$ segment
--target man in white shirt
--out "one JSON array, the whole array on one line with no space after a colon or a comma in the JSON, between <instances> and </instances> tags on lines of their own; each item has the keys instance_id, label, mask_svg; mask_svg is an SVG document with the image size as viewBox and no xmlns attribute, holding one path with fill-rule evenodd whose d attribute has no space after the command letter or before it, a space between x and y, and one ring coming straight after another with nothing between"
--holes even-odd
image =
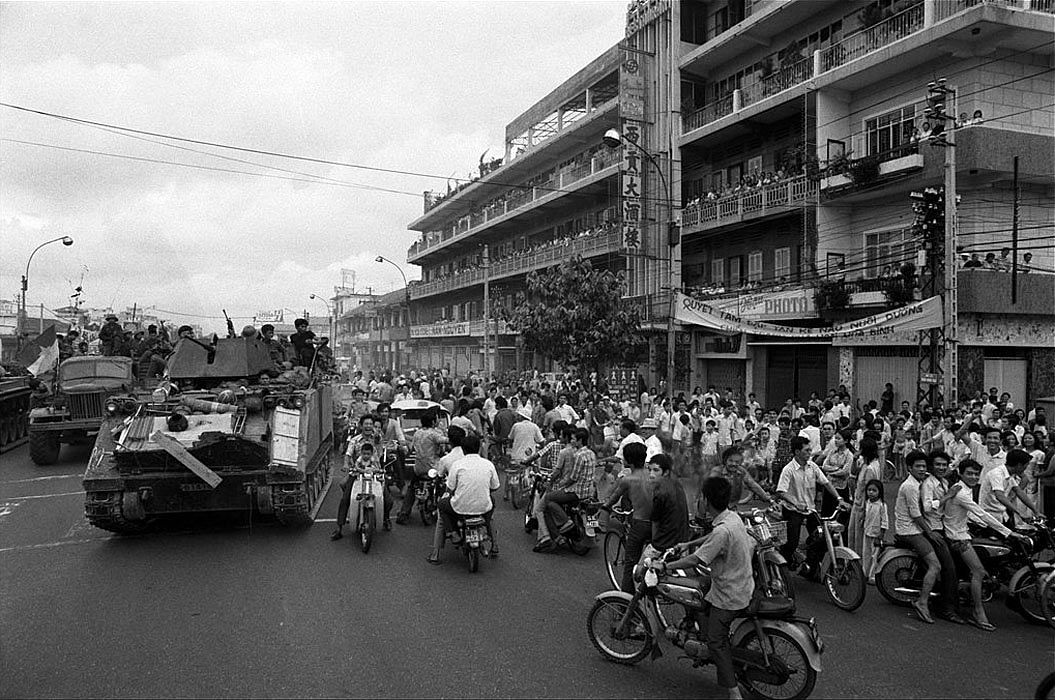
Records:
<instances>
[{"instance_id":1,"label":"man in white shirt","mask_svg":"<svg viewBox=\"0 0 1055 700\"><path fill-rule=\"evenodd\" d=\"M637 428L636 424L629 420L625 420L620 423L619 429L620 439L616 452L613 456L599 460L598 464L602 465L613 464L618 470L625 467L623 453L626 445L634 443L645 443L644 439L636 432Z\"/></svg>"},{"instance_id":2,"label":"man in white shirt","mask_svg":"<svg viewBox=\"0 0 1055 700\"><path fill-rule=\"evenodd\" d=\"M580 418L579 414L567 402L567 396L562 393L559 397L558 403L555 409L560 415L561 419L571 426L576 426Z\"/></svg>"},{"instance_id":3,"label":"man in white shirt","mask_svg":"<svg viewBox=\"0 0 1055 700\"><path fill-rule=\"evenodd\" d=\"M982 466L982 479L984 485L985 477L991 469L1006 464L1007 452L1003 449L1000 431L996 428L984 428L984 442L979 440L977 436L969 431L970 425L969 417L962 426L960 434L970 450L971 457Z\"/></svg>"},{"instance_id":4,"label":"man in white shirt","mask_svg":"<svg viewBox=\"0 0 1055 700\"><path fill-rule=\"evenodd\" d=\"M1011 495L1016 496L1018 500L1035 513L1039 513L1036 505L1019 483L1021 475L1032 460L1032 456L1023 450L1016 449L1008 453L1005 465L993 467L982 475L979 496L979 505L997 520L1003 523L1008 522L1008 515L1016 510Z\"/></svg>"},{"instance_id":5,"label":"man in white shirt","mask_svg":"<svg viewBox=\"0 0 1055 700\"><path fill-rule=\"evenodd\" d=\"M809 532L813 533L820 524L815 508L817 486L821 485L835 498L839 507L844 508L846 503L836 491L819 466L809 460L811 453L808 438L794 435L789 442L793 457L781 471L777 487L777 499L785 504L784 513L787 524L787 541L780 551L790 563L798 547L802 525L806 524ZM807 544L806 575L815 572L823 552L824 542L812 536Z\"/></svg>"},{"instance_id":6,"label":"man in white shirt","mask_svg":"<svg viewBox=\"0 0 1055 700\"><path fill-rule=\"evenodd\" d=\"M540 429L535 423L529 420L521 420L514 424L510 430L509 437L512 443L510 451L510 456L514 463L522 462L534 454L538 447L545 442Z\"/></svg>"},{"instance_id":7,"label":"man in white shirt","mask_svg":"<svg viewBox=\"0 0 1055 700\"><path fill-rule=\"evenodd\" d=\"M935 623L929 611L929 598L941 570L941 564L929 537L930 529L922 509L921 486L928 477L928 460L926 454L916 449L904 458L910 473L899 487L895 502L894 512L896 543L911 548L926 565L926 571L920 587L919 597L912 605L920 620L928 624Z\"/></svg>"},{"instance_id":8,"label":"man in white shirt","mask_svg":"<svg viewBox=\"0 0 1055 700\"><path fill-rule=\"evenodd\" d=\"M494 506L490 493L502 487L494 464L479 455L480 445L480 438L474 434L468 434L462 440L462 446L465 456L453 463L447 476L446 483L450 495L439 500L438 510L446 531L452 533L455 538L460 537L457 527L458 518L468 516L484 516L493 543L495 542L491 521ZM428 562L436 564L440 563L437 549L428 556Z\"/></svg>"},{"instance_id":9,"label":"man in white shirt","mask_svg":"<svg viewBox=\"0 0 1055 700\"><path fill-rule=\"evenodd\" d=\"M819 454L821 451L821 432L815 417L811 415L804 418L805 426L800 430L799 435L806 438L809 442L811 454Z\"/></svg>"}]
</instances>

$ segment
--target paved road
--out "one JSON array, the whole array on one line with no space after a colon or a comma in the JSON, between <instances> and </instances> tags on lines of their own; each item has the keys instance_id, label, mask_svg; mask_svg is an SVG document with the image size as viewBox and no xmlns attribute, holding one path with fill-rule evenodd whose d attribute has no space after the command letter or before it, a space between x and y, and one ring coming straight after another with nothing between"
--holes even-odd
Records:
<instances>
[{"instance_id":1,"label":"paved road","mask_svg":"<svg viewBox=\"0 0 1055 700\"><path fill-rule=\"evenodd\" d=\"M593 596L607 587L598 548L584 557L533 554L516 514L503 505L496 516L502 550L500 560L482 562L480 574L470 575L450 550L442 567L424 562L431 531L417 524L380 534L369 556L360 553L350 537L335 543L327 539L331 523L321 521L308 530L290 531L269 523L249 523L244 516L211 520L190 531L184 522L142 537L116 537L84 525L79 480L89 449L66 449L60 464L43 469L31 465L25 447L0 457L0 697L109 696L421 696L720 697L712 668L694 670L670 650L662 659L628 668L607 663L589 646L584 620ZM801 582L799 611L817 618L828 647L815 697L1024 697L1054 664L1051 630L1029 626L998 603L990 605L995 634L942 623L926 627L870 590L868 601L855 615L828 605L818 586ZM336 495L330 492L319 518L334 518Z\"/></svg>"}]
</instances>

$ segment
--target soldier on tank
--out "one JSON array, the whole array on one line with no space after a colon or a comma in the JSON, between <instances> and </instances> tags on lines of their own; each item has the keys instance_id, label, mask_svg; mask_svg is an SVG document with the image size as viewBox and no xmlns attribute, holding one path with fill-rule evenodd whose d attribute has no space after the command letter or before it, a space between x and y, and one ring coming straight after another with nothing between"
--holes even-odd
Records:
<instances>
[{"instance_id":1,"label":"soldier on tank","mask_svg":"<svg viewBox=\"0 0 1055 700\"><path fill-rule=\"evenodd\" d=\"M99 336L101 352L105 356L110 356L121 355L124 348L124 331L118 322L118 317L113 314L108 314L105 318L105 323L99 331Z\"/></svg>"},{"instance_id":2,"label":"soldier on tank","mask_svg":"<svg viewBox=\"0 0 1055 700\"><path fill-rule=\"evenodd\" d=\"M282 370L285 362L289 361L285 349L279 340L275 336L275 327L271 324L263 324L260 330L261 338L268 350L270 358L275 365L276 369Z\"/></svg>"},{"instance_id":3,"label":"soldier on tank","mask_svg":"<svg viewBox=\"0 0 1055 700\"><path fill-rule=\"evenodd\" d=\"M297 318L294 323L296 332L288 337L293 348L295 357L295 363L310 367L314 358L315 348L312 342L316 336L309 328L308 321L302 318Z\"/></svg>"}]
</instances>

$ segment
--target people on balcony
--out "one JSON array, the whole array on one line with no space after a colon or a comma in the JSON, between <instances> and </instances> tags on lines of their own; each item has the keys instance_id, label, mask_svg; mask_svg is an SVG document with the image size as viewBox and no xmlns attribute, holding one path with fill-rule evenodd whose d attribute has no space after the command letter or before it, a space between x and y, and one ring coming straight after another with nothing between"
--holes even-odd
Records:
<instances>
[{"instance_id":1,"label":"people on balcony","mask_svg":"<svg viewBox=\"0 0 1055 700\"><path fill-rule=\"evenodd\" d=\"M712 189L705 193L697 196L685 204L686 212L697 208L704 202L714 202L729 197L740 197L760 190L768 186L782 183L799 176L793 170L781 167L774 171L770 170L762 171L756 170L749 174L742 177L734 184L720 186L717 190Z\"/></svg>"}]
</instances>

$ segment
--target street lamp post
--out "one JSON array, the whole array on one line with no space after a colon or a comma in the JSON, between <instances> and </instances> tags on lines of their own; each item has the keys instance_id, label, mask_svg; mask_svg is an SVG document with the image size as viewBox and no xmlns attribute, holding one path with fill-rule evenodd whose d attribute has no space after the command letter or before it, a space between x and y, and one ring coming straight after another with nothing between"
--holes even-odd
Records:
<instances>
[{"instance_id":1,"label":"street lamp post","mask_svg":"<svg viewBox=\"0 0 1055 700\"><path fill-rule=\"evenodd\" d=\"M680 285L676 285L675 250L680 241L680 232L673 215L673 200L670 186L661 166L652 153L633 140L624 138L617 129L608 129L601 140L611 149L629 143L642 153L655 168L664 190L667 215L668 271L668 285L670 289L670 301L668 313L667 344L667 377L669 396L673 397L675 378L675 342L676 338L674 320L674 293Z\"/></svg>"},{"instance_id":2,"label":"street lamp post","mask_svg":"<svg viewBox=\"0 0 1055 700\"><path fill-rule=\"evenodd\" d=\"M410 306L409 285L405 273L400 265L381 255L375 256L375 262L382 263L386 262L394 266L399 271L404 282L404 304L407 314L406 320L408 327L408 338L409 336L410 314ZM393 369L395 369L395 363L393 360ZM399 341L393 341L394 345Z\"/></svg>"},{"instance_id":3,"label":"street lamp post","mask_svg":"<svg viewBox=\"0 0 1055 700\"><path fill-rule=\"evenodd\" d=\"M319 301L326 306L328 315L327 320L327 333L330 339L333 344L331 348L334 352L334 356L336 356L336 339L334 329L335 320L331 305L323 296L313 293L309 295L310 299Z\"/></svg>"},{"instance_id":4,"label":"street lamp post","mask_svg":"<svg viewBox=\"0 0 1055 700\"><path fill-rule=\"evenodd\" d=\"M24 344L24 340L23 336L25 320L27 316L26 305L26 299L28 287L28 277L31 262L37 251L49 244L61 241L64 246L72 246L74 242L72 237L67 236L64 236L46 241L37 246L31 253L26 264L25 272L21 279L21 293L20 304L16 321L16 343L17 351L20 352Z\"/></svg>"}]
</instances>

